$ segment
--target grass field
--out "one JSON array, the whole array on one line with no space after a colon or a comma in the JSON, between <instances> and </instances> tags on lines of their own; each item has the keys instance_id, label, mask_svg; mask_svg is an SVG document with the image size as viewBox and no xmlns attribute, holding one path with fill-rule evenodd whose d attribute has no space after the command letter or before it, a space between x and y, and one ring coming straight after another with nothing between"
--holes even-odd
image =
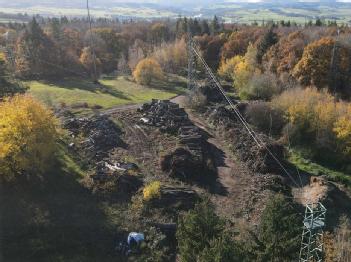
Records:
<instances>
[{"instance_id":1,"label":"grass field","mask_svg":"<svg viewBox=\"0 0 351 262\"><path fill-rule=\"evenodd\" d=\"M181 77L169 76L167 82L161 82L152 84L152 87L147 87L139 85L124 77L114 77L104 78L100 80L101 85L94 85L91 81L80 79L66 79L58 81L49 82L39 81L34 81L26 82L29 88L29 93L49 106L55 107L61 104L64 104L68 106L73 106L85 103L90 107L98 105L104 108L110 108L116 106L141 103L149 101L153 98L158 99L168 99L184 92L185 81Z\"/></svg>"}]
</instances>

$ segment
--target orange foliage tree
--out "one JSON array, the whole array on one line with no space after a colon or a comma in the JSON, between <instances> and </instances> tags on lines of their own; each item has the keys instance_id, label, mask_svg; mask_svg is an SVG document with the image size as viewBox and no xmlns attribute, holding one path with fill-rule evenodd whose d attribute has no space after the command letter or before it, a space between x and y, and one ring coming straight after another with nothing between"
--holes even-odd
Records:
<instances>
[{"instance_id":1,"label":"orange foliage tree","mask_svg":"<svg viewBox=\"0 0 351 262\"><path fill-rule=\"evenodd\" d=\"M350 57L351 53L350 49L340 43L336 43L334 39L330 38L324 38L311 43L305 49L302 58L295 67L292 74L298 79L301 84L306 86L311 85L315 86L318 88L323 88L327 87L331 90L343 93L347 92L347 88L349 85L350 76L349 71L351 62Z\"/></svg>"}]
</instances>

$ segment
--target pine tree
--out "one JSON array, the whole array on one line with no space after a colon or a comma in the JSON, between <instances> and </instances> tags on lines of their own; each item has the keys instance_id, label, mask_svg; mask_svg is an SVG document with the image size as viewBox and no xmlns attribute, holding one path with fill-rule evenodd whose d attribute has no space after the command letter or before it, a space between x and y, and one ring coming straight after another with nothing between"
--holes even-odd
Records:
<instances>
[{"instance_id":1,"label":"pine tree","mask_svg":"<svg viewBox=\"0 0 351 262\"><path fill-rule=\"evenodd\" d=\"M179 219L178 224L177 237L180 256L180 261L185 262L229 262L244 261L241 258L240 246L232 240L229 236L224 233L224 221L215 214L213 206L206 200L195 206L194 210L190 211L185 215Z\"/></svg>"},{"instance_id":2,"label":"pine tree","mask_svg":"<svg viewBox=\"0 0 351 262\"><path fill-rule=\"evenodd\" d=\"M201 23L201 32L203 36L205 34L210 35L210 28L208 24L207 20L202 20Z\"/></svg>"},{"instance_id":3,"label":"pine tree","mask_svg":"<svg viewBox=\"0 0 351 262\"><path fill-rule=\"evenodd\" d=\"M265 34L260 42L257 47L257 59L258 63L261 63L264 55L270 47L277 43L278 41L278 37L276 33L274 32L272 26Z\"/></svg>"},{"instance_id":4,"label":"pine tree","mask_svg":"<svg viewBox=\"0 0 351 262\"><path fill-rule=\"evenodd\" d=\"M219 32L220 28L219 20L217 16L214 16L213 21L212 19L211 26L212 34L215 35Z\"/></svg>"},{"instance_id":5,"label":"pine tree","mask_svg":"<svg viewBox=\"0 0 351 262\"><path fill-rule=\"evenodd\" d=\"M45 34L34 17L27 27L23 35L20 39L17 46L16 69L19 76L26 78L44 78L56 76L61 73L58 66L54 66L57 64L58 54L57 50L53 41Z\"/></svg>"},{"instance_id":6,"label":"pine tree","mask_svg":"<svg viewBox=\"0 0 351 262\"><path fill-rule=\"evenodd\" d=\"M276 194L267 205L262 215L261 222L259 228L258 239L260 248L258 250L258 261L264 261L280 262L287 261L293 261L297 259L300 245L301 223L302 221L297 213L293 203L280 194Z\"/></svg>"}]
</instances>

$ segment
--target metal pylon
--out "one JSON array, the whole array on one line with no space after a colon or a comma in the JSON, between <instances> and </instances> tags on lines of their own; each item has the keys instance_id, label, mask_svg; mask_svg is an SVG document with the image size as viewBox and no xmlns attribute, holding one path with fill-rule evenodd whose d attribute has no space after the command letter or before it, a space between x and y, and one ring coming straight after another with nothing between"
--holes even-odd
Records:
<instances>
[{"instance_id":1,"label":"metal pylon","mask_svg":"<svg viewBox=\"0 0 351 262\"><path fill-rule=\"evenodd\" d=\"M323 262L323 234L325 225L326 209L321 202L313 204L307 204L306 207L305 214L303 222L303 230L301 242L301 246L299 260L301 262Z\"/></svg>"},{"instance_id":2,"label":"metal pylon","mask_svg":"<svg viewBox=\"0 0 351 262\"><path fill-rule=\"evenodd\" d=\"M191 33L189 31L188 38L188 81L188 89L189 91L193 91L195 89L196 85L196 62L194 48L194 44Z\"/></svg>"}]
</instances>

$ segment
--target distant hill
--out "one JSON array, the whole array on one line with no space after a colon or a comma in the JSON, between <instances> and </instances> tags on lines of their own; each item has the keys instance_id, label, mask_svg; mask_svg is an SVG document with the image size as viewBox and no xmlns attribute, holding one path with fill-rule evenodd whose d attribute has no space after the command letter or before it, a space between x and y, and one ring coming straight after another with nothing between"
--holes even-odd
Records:
<instances>
[{"instance_id":1,"label":"distant hill","mask_svg":"<svg viewBox=\"0 0 351 262\"><path fill-rule=\"evenodd\" d=\"M351 4L350 0L304 0L304 2L293 0L187 0L89 0L93 17L97 17L124 18L175 18L180 15L185 16L201 17L210 18L216 15L221 17L228 22L249 23L253 21L274 20L289 20L301 23L318 18L326 20L335 20L339 23L351 23ZM45 16L86 16L86 0L11 0L0 0L0 12L13 14L22 13L26 13L30 15L39 14Z\"/></svg>"}]
</instances>

